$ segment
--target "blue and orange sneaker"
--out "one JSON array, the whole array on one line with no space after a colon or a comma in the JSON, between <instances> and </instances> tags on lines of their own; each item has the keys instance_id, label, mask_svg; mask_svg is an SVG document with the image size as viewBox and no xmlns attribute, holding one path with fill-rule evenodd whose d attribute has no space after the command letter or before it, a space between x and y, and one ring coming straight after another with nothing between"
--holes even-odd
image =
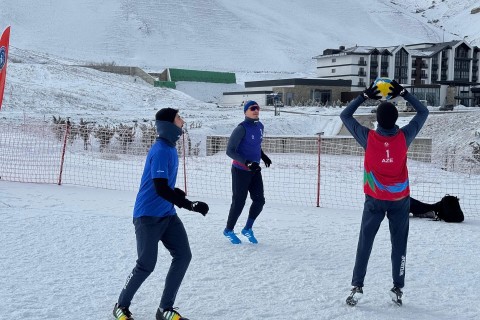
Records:
<instances>
[{"instance_id":1,"label":"blue and orange sneaker","mask_svg":"<svg viewBox=\"0 0 480 320\"><path fill-rule=\"evenodd\" d=\"M258 243L257 239L255 237L252 229L242 229L241 234L245 236L251 243L256 244Z\"/></svg>"},{"instance_id":2,"label":"blue and orange sneaker","mask_svg":"<svg viewBox=\"0 0 480 320\"><path fill-rule=\"evenodd\" d=\"M241 240L237 237L233 230L229 230L225 229L223 233L226 238L233 244L241 244Z\"/></svg>"}]
</instances>

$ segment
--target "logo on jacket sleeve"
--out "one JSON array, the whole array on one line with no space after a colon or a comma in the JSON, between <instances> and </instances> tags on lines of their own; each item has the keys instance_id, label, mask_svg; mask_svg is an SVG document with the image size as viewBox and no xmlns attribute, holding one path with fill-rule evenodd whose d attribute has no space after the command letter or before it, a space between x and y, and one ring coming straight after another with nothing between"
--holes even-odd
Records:
<instances>
[{"instance_id":1,"label":"logo on jacket sleeve","mask_svg":"<svg viewBox=\"0 0 480 320\"><path fill-rule=\"evenodd\" d=\"M4 46L3 46L1 47L0 48L0 70L2 70L6 63L6 50Z\"/></svg>"}]
</instances>

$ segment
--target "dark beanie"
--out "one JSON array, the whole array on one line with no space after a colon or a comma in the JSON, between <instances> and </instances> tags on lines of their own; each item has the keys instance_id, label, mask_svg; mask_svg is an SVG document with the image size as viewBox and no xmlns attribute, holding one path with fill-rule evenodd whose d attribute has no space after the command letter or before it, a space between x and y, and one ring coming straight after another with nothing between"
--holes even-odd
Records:
<instances>
[{"instance_id":1,"label":"dark beanie","mask_svg":"<svg viewBox=\"0 0 480 320\"><path fill-rule=\"evenodd\" d=\"M377 108L377 113L376 111L378 125L383 128L386 129L390 129L394 128L396 122L398 117L398 111L396 108L392 103L388 102L382 102Z\"/></svg>"},{"instance_id":2,"label":"dark beanie","mask_svg":"<svg viewBox=\"0 0 480 320\"><path fill-rule=\"evenodd\" d=\"M171 122L173 123L177 113L178 113L178 110L177 109L169 108L163 108L156 113L156 120L162 121L166 121Z\"/></svg>"},{"instance_id":3,"label":"dark beanie","mask_svg":"<svg viewBox=\"0 0 480 320\"><path fill-rule=\"evenodd\" d=\"M246 111L247 111L249 107L254 106L254 105L258 107L258 106L257 102L253 101L254 100L251 100L247 101L244 105L244 113L246 113Z\"/></svg>"}]
</instances>

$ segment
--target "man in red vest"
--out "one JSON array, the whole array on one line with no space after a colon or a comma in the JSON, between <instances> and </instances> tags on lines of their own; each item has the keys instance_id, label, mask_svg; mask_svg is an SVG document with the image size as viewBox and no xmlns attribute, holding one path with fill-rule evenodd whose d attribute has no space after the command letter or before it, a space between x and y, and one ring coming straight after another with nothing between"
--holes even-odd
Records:
<instances>
[{"instance_id":1,"label":"man in red vest","mask_svg":"<svg viewBox=\"0 0 480 320\"><path fill-rule=\"evenodd\" d=\"M417 113L407 125L401 128L396 125L398 114L396 107L388 101L381 102L377 109L377 129L373 130L361 125L354 119L353 115L357 108L367 99L380 100L380 92L373 83L358 97L350 103L340 116L345 126L356 140L365 149L364 168L364 186L365 200L355 263L352 280L352 290L346 301L348 305L356 305L363 294L364 280L370 255L375 237L381 223L386 215L389 221L392 249L391 255L393 286L389 293L395 303L401 306L405 276L407 242L409 229L409 217L410 197L409 182L407 166L407 154L408 148L426 121L429 111L420 101L394 80L391 81L390 95L393 99L399 95L411 104Z\"/></svg>"}]
</instances>

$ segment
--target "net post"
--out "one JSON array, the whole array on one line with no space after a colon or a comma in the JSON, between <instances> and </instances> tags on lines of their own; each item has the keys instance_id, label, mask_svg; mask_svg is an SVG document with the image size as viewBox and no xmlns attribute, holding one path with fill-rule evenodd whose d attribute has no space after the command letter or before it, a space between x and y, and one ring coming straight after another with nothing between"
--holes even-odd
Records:
<instances>
[{"instance_id":1,"label":"net post","mask_svg":"<svg viewBox=\"0 0 480 320\"><path fill-rule=\"evenodd\" d=\"M67 143L68 138L70 129L70 121L68 120L67 119L65 133L64 135L62 151L61 158L60 169L58 181L58 185L61 185L62 181L63 168L65 156L66 149Z\"/></svg>"},{"instance_id":2,"label":"net post","mask_svg":"<svg viewBox=\"0 0 480 320\"><path fill-rule=\"evenodd\" d=\"M321 147L322 137L324 133L325 132L319 132L317 133L318 139L317 137L318 153L318 160L317 164L318 168L317 173L317 199L316 206L319 207L320 207L320 188L321 168Z\"/></svg>"}]
</instances>

